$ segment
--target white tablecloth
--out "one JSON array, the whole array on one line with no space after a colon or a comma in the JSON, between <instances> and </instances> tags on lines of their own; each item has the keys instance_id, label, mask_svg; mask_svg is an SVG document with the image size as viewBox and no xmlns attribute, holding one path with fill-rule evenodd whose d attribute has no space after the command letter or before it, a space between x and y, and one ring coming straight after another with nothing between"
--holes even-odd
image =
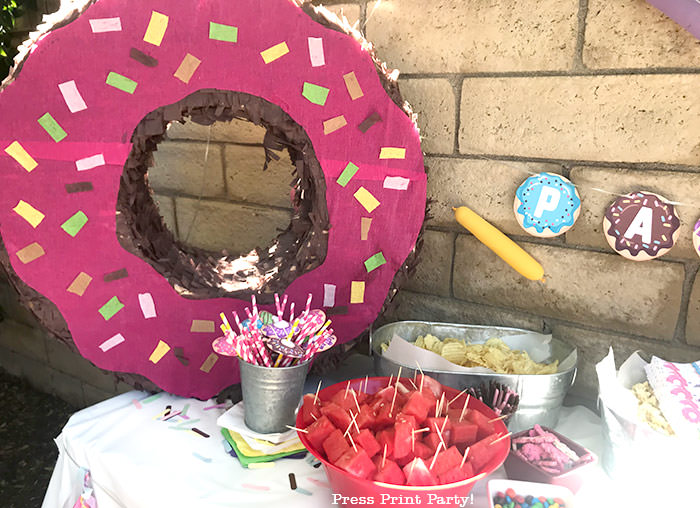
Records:
<instances>
[{"instance_id":1,"label":"white tablecloth","mask_svg":"<svg viewBox=\"0 0 700 508\"><path fill-rule=\"evenodd\" d=\"M103 402L74 414L56 440L59 456L42 508L71 508L81 494L83 477L81 467L90 470L98 508L211 507L248 507L271 506L325 508L332 506L332 497L323 468L315 468L305 459L285 459L276 462L274 468L253 470L241 467L237 460L226 453L216 420L225 408L204 409L216 404L162 394L155 399L142 392L133 391ZM563 409L557 430L600 455L602 442L600 420L588 409L579 406ZM597 468L592 474L601 476L592 478L577 496L577 507L606 506L600 503L600 489L608 485L610 480ZM189 419L181 424L157 419L168 404L174 411L182 409L187 403ZM477 483L473 489L474 499L466 506L487 507L486 479ZM293 471L299 489L291 491L288 476ZM488 478L506 478L502 467ZM207 438L186 429L196 427L211 437Z\"/></svg>"}]
</instances>

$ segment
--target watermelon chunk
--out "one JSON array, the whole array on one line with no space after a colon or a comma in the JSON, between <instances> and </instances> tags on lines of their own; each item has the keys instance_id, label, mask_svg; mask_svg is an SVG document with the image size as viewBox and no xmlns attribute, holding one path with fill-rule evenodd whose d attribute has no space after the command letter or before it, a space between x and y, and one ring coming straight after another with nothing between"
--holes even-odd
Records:
<instances>
[{"instance_id":1,"label":"watermelon chunk","mask_svg":"<svg viewBox=\"0 0 700 508\"><path fill-rule=\"evenodd\" d=\"M429 391L437 401L443 393L443 388L441 384L435 379L425 375L419 374L415 382L420 389L422 382L422 393L426 395Z\"/></svg>"},{"instance_id":2,"label":"watermelon chunk","mask_svg":"<svg viewBox=\"0 0 700 508\"><path fill-rule=\"evenodd\" d=\"M434 452L440 444L441 442L439 437L437 433L433 432L431 432L424 438L423 442Z\"/></svg>"},{"instance_id":3,"label":"watermelon chunk","mask_svg":"<svg viewBox=\"0 0 700 508\"><path fill-rule=\"evenodd\" d=\"M408 485L421 486L426 486L437 485L437 479L430 471L427 465L423 459L417 457L412 461L403 467L403 471L406 477L406 482Z\"/></svg>"},{"instance_id":4,"label":"watermelon chunk","mask_svg":"<svg viewBox=\"0 0 700 508\"><path fill-rule=\"evenodd\" d=\"M353 436L355 442L361 446L365 450L367 454L370 458L377 454L382 448L380 444L376 439L374 435L367 429L362 429L358 434Z\"/></svg>"},{"instance_id":5,"label":"watermelon chunk","mask_svg":"<svg viewBox=\"0 0 700 508\"><path fill-rule=\"evenodd\" d=\"M351 418L349 414L346 410L334 403L330 402L322 406L320 410L323 415L329 418L332 423L338 428L344 431L351 425Z\"/></svg>"},{"instance_id":6,"label":"watermelon chunk","mask_svg":"<svg viewBox=\"0 0 700 508\"><path fill-rule=\"evenodd\" d=\"M381 456L374 457L374 463L377 468L377 471L373 479L375 481L398 485L403 485L407 482L405 476L401 468L393 461L389 459L385 459L383 467L382 464L383 460Z\"/></svg>"},{"instance_id":7,"label":"watermelon chunk","mask_svg":"<svg viewBox=\"0 0 700 508\"><path fill-rule=\"evenodd\" d=\"M324 442L328 437L336 428L326 416L322 416L307 428L306 437L315 450L319 451L323 450L322 446Z\"/></svg>"},{"instance_id":8,"label":"watermelon chunk","mask_svg":"<svg viewBox=\"0 0 700 508\"><path fill-rule=\"evenodd\" d=\"M472 469L472 467L468 461L461 467L456 467L438 476L439 482L442 484L452 483L457 482L468 479L474 476Z\"/></svg>"},{"instance_id":9,"label":"watermelon chunk","mask_svg":"<svg viewBox=\"0 0 700 508\"><path fill-rule=\"evenodd\" d=\"M351 448L344 453L338 460L335 465L353 475L361 478L368 479L372 477L376 471L376 467L365 451L365 450L358 446L356 452L355 449Z\"/></svg>"},{"instance_id":10,"label":"watermelon chunk","mask_svg":"<svg viewBox=\"0 0 700 508\"><path fill-rule=\"evenodd\" d=\"M416 418L410 415L407 415L401 412L397 415L395 419L396 423L405 423L409 424L412 429L413 430L418 428L418 424L417 423Z\"/></svg>"},{"instance_id":11,"label":"watermelon chunk","mask_svg":"<svg viewBox=\"0 0 700 508\"><path fill-rule=\"evenodd\" d=\"M415 441L413 452L415 457L419 457L425 459L432 458L434 451L427 445L419 441Z\"/></svg>"},{"instance_id":12,"label":"watermelon chunk","mask_svg":"<svg viewBox=\"0 0 700 508\"><path fill-rule=\"evenodd\" d=\"M335 463L350 447L341 430L335 429L325 440L323 443L323 449L325 452L328 459L331 463Z\"/></svg>"},{"instance_id":13,"label":"watermelon chunk","mask_svg":"<svg viewBox=\"0 0 700 508\"><path fill-rule=\"evenodd\" d=\"M402 412L405 414L414 416L417 422L423 422L427 417L429 409L432 405L431 401L418 391L413 391L409 396L407 401L402 408Z\"/></svg>"},{"instance_id":14,"label":"watermelon chunk","mask_svg":"<svg viewBox=\"0 0 700 508\"><path fill-rule=\"evenodd\" d=\"M370 407L363 403L360 407L360 412L356 419L356 423L360 429L372 427L375 422L375 416Z\"/></svg>"},{"instance_id":15,"label":"watermelon chunk","mask_svg":"<svg viewBox=\"0 0 700 508\"><path fill-rule=\"evenodd\" d=\"M446 450L441 451L438 455L431 471L434 475L438 476L445 473L451 469L459 467L463 457L456 447L452 446Z\"/></svg>"},{"instance_id":16,"label":"watermelon chunk","mask_svg":"<svg viewBox=\"0 0 700 508\"><path fill-rule=\"evenodd\" d=\"M489 422L490 418L480 412L476 410L468 410L465 419L473 424L477 425L478 429L477 434L477 439L480 440L495 432L495 428L493 424Z\"/></svg>"},{"instance_id":17,"label":"watermelon chunk","mask_svg":"<svg viewBox=\"0 0 700 508\"><path fill-rule=\"evenodd\" d=\"M477 439L478 426L466 421L461 422L452 422L452 439L455 444L470 445L474 443Z\"/></svg>"},{"instance_id":18,"label":"watermelon chunk","mask_svg":"<svg viewBox=\"0 0 700 508\"><path fill-rule=\"evenodd\" d=\"M394 445L393 454L396 459L408 456L412 451L412 433L413 429L410 423L404 422L397 422L394 427Z\"/></svg>"},{"instance_id":19,"label":"watermelon chunk","mask_svg":"<svg viewBox=\"0 0 700 508\"><path fill-rule=\"evenodd\" d=\"M389 413L390 411L390 404L383 403L379 408L376 413L374 421L374 429L380 429L386 427L394 423L395 411L391 417Z\"/></svg>"},{"instance_id":20,"label":"watermelon chunk","mask_svg":"<svg viewBox=\"0 0 700 508\"><path fill-rule=\"evenodd\" d=\"M473 472L481 472L483 468L496 454L498 447L490 445L499 437L497 434L492 434L472 444L468 455L468 459L472 466Z\"/></svg>"},{"instance_id":21,"label":"watermelon chunk","mask_svg":"<svg viewBox=\"0 0 700 508\"><path fill-rule=\"evenodd\" d=\"M378 442L383 454L384 447L387 446L387 457L393 457L394 439L394 432L395 432L393 428L390 428L379 431L376 435L376 438Z\"/></svg>"},{"instance_id":22,"label":"watermelon chunk","mask_svg":"<svg viewBox=\"0 0 700 508\"><path fill-rule=\"evenodd\" d=\"M311 394L306 394L303 398L303 402L301 410L302 414L302 423L306 426L310 425L316 420L321 417L320 406L320 400L318 400L316 404L314 403L315 395Z\"/></svg>"},{"instance_id":23,"label":"watermelon chunk","mask_svg":"<svg viewBox=\"0 0 700 508\"><path fill-rule=\"evenodd\" d=\"M334 394L330 401L347 410L353 409L357 409L353 395L354 390L348 390L347 392L343 389Z\"/></svg>"},{"instance_id":24,"label":"watermelon chunk","mask_svg":"<svg viewBox=\"0 0 700 508\"><path fill-rule=\"evenodd\" d=\"M439 430L443 433L443 437L446 431L450 431L452 428L452 424L450 420L446 417L441 417L437 418L431 417L427 419L427 424L426 426L430 428L431 432L436 432Z\"/></svg>"}]
</instances>

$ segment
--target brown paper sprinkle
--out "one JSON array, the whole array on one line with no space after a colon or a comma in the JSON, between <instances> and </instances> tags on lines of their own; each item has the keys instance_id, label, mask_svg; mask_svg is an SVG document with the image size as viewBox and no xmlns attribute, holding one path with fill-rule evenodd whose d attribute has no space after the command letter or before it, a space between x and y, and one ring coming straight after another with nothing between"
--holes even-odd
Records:
<instances>
[{"instance_id":1,"label":"brown paper sprinkle","mask_svg":"<svg viewBox=\"0 0 700 508\"><path fill-rule=\"evenodd\" d=\"M368 239L368 236L370 229L372 221L372 218L362 217L361 220L361 240L365 241L366 240Z\"/></svg>"},{"instance_id":2,"label":"brown paper sprinkle","mask_svg":"<svg viewBox=\"0 0 700 508\"><path fill-rule=\"evenodd\" d=\"M358 125L358 129L363 133L364 133L375 124L382 121L381 116L376 112L374 112L370 115Z\"/></svg>"},{"instance_id":3,"label":"brown paper sprinkle","mask_svg":"<svg viewBox=\"0 0 700 508\"><path fill-rule=\"evenodd\" d=\"M148 67L154 67L158 66L158 60L135 48L130 48L130 57L140 63Z\"/></svg>"},{"instance_id":4,"label":"brown paper sprinkle","mask_svg":"<svg viewBox=\"0 0 700 508\"><path fill-rule=\"evenodd\" d=\"M199 333L211 333L215 332L215 322L208 320L192 320L191 329L189 331Z\"/></svg>"},{"instance_id":5,"label":"brown paper sprinkle","mask_svg":"<svg viewBox=\"0 0 700 508\"><path fill-rule=\"evenodd\" d=\"M211 353L200 367L200 370L206 373L209 373L218 360L218 356L214 353Z\"/></svg>"},{"instance_id":6,"label":"brown paper sprinkle","mask_svg":"<svg viewBox=\"0 0 700 508\"><path fill-rule=\"evenodd\" d=\"M93 190L93 184L90 182L75 182L77 183L66 184L65 187L67 193L75 193L91 191Z\"/></svg>"},{"instance_id":7,"label":"brown paper sprinkle","mask_svg":"<svg viewBox=\"0 0 700 508\"><path fill-rule=\"evenodd\" d=\"M127 269L123 268L118 270L108 273L103 276L103 282L110 282L114 281L128 277Z\"/></svg>"}]
</instances>

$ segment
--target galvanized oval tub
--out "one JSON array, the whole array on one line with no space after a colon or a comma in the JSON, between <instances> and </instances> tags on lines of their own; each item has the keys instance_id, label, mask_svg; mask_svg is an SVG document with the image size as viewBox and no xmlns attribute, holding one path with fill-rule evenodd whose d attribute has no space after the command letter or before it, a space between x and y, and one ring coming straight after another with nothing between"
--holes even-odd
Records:
<instances>
[{"instance_id":1,"label":"galvanized oval tub","mask_svg":"<svg viewBox=\"0 0 700 508\"><path fill-rule=\"evenodd\" d=\"M425 374L433 377L443 384L460 390L492 381L502 383L510 387L520 395L519 409L508 423L508 429L514 432L530 428L535 424L554 427L558 420L560 409L568 390L574 382L576 373L576 348L553 337L550 343L551 355L547 363L557 360L561 363L568 358L570 364L573 357L572 366L554 374L542 375L519 375L476 373L461 373L424 370ZM402 321L385 325L375 330L370 330L370 347L376 374L380 376L398 375L400 365L402 369L402 376L413 376L417 366L401 365L382 356L381 349L382 344L387 343L396 335L410 342L414 342L421 335L431 334L441 339L452 337L475 343L482 343L493 337L501 338L531 332L527 330L513 328L415 321Z\"/></svg>"}]
</instances>

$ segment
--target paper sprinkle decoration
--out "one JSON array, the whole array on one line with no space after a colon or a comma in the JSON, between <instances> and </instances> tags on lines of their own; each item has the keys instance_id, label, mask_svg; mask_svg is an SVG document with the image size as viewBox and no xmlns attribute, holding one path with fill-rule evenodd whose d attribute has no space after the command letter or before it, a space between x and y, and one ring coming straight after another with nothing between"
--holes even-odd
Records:
<instances>
[{"instance_id":1,"label":"paper sprinkle decoration","mask_svg":"<svg viewBox=\"0 0 700 508\"><path fill-rule=\"evenodd\" d=\"M90 19L89 22L91 29L93 33L102 33L107 32L122 31L121 21L119 17L114 17L112 18Z\"/></svg>"},{"instance_id":2,"label":"paper sprinkle decoration","mask_svg":"<svg viewBox=\"0 0 700 508\"><path fill-rule=\"evenodd\" d=\"M158 66L158 60L135 48L131 48L129 55L131 58L144 65L152 68Z\"/></svg>"},{"instance_id":3,"label":"paper sprinkle decoration","mask_svg":"<svg viewBox=\"0 0 700 508\"><path fill-rule=\"evenodd\" d=\"M389 147L382 147L381 149L379 159L405 159L405 154L406 150L405 148Z\"/></svg>"},{"instance_id":4,"label":"paper sprinkle decoration","mask_svg":"<svg viewBox=\"0 0 700 508\"><path fill-rule=\"evenodd\" d=\"M368 191L364 187L360 187L354 194L355 199L370 213L380 205L380 202Z\"/></svg>"},{"instance_id":5,"label":"paper sprinkle decoration","mask_svg":"<svg viewBox=\"0 0 700 508\"><path fill-rule=\"evenodd\" d=\"M20 144L19 142L15 141L5 149L5 152L16 160L27 172L31 172L38 164L26 151Z\"/></svg>"},{"instance_id":6,"label":"paper sprinkle decoration","mask_svg":"<svg viewBox=\"0 0 700 508\"><path fill-rule=\"evenodd\" d=\"M101 166L105 165L104 155L100 153L92 156L81 159L76 161L76 167L78 171L83 171L95 168Z\"/></svg>"},{"instance_id":7,"label":"paper sprinkle decoration","mask_svg":"<svg viewBox=\"0 0 700 508\"><path fill-rule=\"evenodd\" d=\"M45 252L41 245L35 242L19 250L16 254L19 260L24 264L29 263L37 259L45 254Z\"/></svg>"},{"instance_id":8,"label":"paper sprinkle decoration","mask_svg":"<svg viewBox=\"0 0 700 508\"><path fill-rule=\"evenodd\" d=\"M302 95L308 100L312 103L322 106L325 105L330 89L317 85L308 82L304 82L303 87Z\"/></svg>"},{"instance_id":9,"label":"paper sprinkle decoration","mask_svg":"<svg viewBox=\"0 0 700 508\"><path fill-rule=\"evenodd\" d=\"M365 281L352 281L351 286L351 292L350 303L355 304L364 303Z\"/></svg>"},{"instance_id":10,"label":"paper sprinkle decoration","mask_svg":"<svg viewBox=\"0 0 700 508\"><path fill-rule=\"evenodd\" d=\"M210 39L219 41L235 43L237 41L238 27L212 22L210 22L209 35Z\"/></svg>"},{"instance_id":11,"label":"paper sprinkle decoration","mask_svg":"<svg viewBox=\"0 0 700 508\"><path fill-rule=\"evenodd\" d=\"M406 190L410 182L409 178L399 177L395 177L387 176L384 181L383 187L387 189L400 190Z\"/></svg>"},{"instance_id":12,"label":"paper sprinkle decoration","mask_svg":"<svg viewBox=\"0 0 700 508\"><path fill-rule=\"evenodd\" d=\"M324 284L324 296L323 307L332 307L335 305L335 301L336 285L330 284Z\"/></svg>"},{"instance_id":13,"label":"paper sprinkle decoration","mask_svg":"<svg viewBox=\"0 0 700 508\"><path fill-rule=\"evenodd\" d=\"M323 44L323 39L314 37L308 37L308 42L310 59L312 67L317 67L325 65L325 58Z\"/></svg>"},{"instance_id":14,"label":"paper sprinkle decoration","mask_svg":"<svg viewBox=\"0 0 700 508\"><path fill-rule=\"evenodd\" d=\"M363 120L358 126L358 128L361 132L366 133L371 127L377 123L382 121L381 116L377 112L373 112L373 113Z\"/></svg>"},{"instance_id":15,"label":"paper sprinkle decoration","mask_svg":"<svg viewBox=\"0 0 700 508\"><path fill-rule=\"evenodd\" d=\"M111 86L127 93L132 94L134 93L138 84L134 81L115 72L110 72L106 80L106 83Z\"/></svg>"},{"instance_id":16,"label":"paper sprinkle decoration","mask_svg":"<svg viewBox=\"0 0 700 508\"><path fill-rule=\"evenodd\" d=\"M59 142L65 138L67 134L51 115L48 112L38 119L38 122L47 133L51 136L54 141Z\"/></svg>"},{"instance_id":17,"label":"paper sprinkle decoration","mask_svg":"<svg viewBox=\"0 0 700 508\"><path fill-rule=\"evenodd\" d=\"M346 187L346 186L359 169L358 166L351 162L349 162L339 177L338 176L337 183L342 187Z\"/></svg>"},{"instance_id":18,"label":"paper sprinkle decoration","mask_svg":"<svg viewBox=\"0 0 700 508\"><path fill-rule=\"evenodd\" d=\"M118 297L114 296L98 310L106 322L110 319L118 312L124 308L124 304L119 301Z\"/></svg>"},{"instance_id":19,"label":"paper sprinkle decoration","mask_svg":"<svg viewBox=\"0 0 700 508\"><path fill-rule=\"evenodd\" d=\"M35 228L42 222L45 217L45 215L41 212L28 203L22 200L21 199L13 209L16 213L24 219L34 228Z\"/></svg>"},{"instance_id":20,"label":"paper sprinkle decoration","mask_svg":"<svg viewBox=\"0 0 700 508\"><path fill-rule=\"evenodd\" d=\"M174 74L176 78L187 84L191 79L194 73L195 73L201 62L198 58L188 53L183 59L180 65Z\"/></svg>"},{"instance_id":21,"label":"paper sprinkle decoration","mask_svg":"<svg viewBox=\"0 0 700 508\"><path fill-rule=\"evenodd\" d=\"M81 296L84 294L87 288L92 280L91 276L81 271L71 283L67 289L68 292Z\"/></svg>"},{"instance_id":22,"label":"paper sprinkle decoration","mask_svg":"<svg viewBox=\"0 0 700 508\"><path fill-rule=\"evenodd\" d=\"M128 273L127 269L124 268L108 273L103 276L103 282L111 282L122 279L128 277Z\"/></svg>"},{"instance_id":23,"label":"paper sprinkle decoration","mask_svg":"<svg viewBox=\"0 0 700 508\"><path fill-rule=\"evenodd\" d=\"M74 238L80 231L88 221L88 217L81 211L78 211L70 218L62 224L61 228L68 234Z\"/></svg>"},{"instance_id":24,"label":"paper sprinkle decoration","mask_svg":"<svg viewBox=\"0 0 700 508\"><path fill-rule=\"evenodd\" d=\"M386 260L382 252L379 252L367 259L364 264L368 273L385 264Z\"/></svg>"},{"instance_id":25,"label":"paper sprinkle decoration","mask_svg":"<svg viewBox=\"0 0 700 508\"><path fill-rule=\"evenodd\" d=\"M354 72L349 73L344 75L343 78L345 82L347 90L350 96L353 101L363 96L364 94L360 86L356 76Z\"/></svg>"},{"instance_id":26,"label":"paper sprinkle decoration","mask_svg":"<svg viewBox=\"0 0 700 508\"><path fill-rule=\"evenodd\" d=\"M157 316L156 312L155 305L152 295L149 293L138 293L139 304L145 319L155 318Z\"/></svg>"},{"instance_id":27,"label":"paper sprinkle decoration","mask_svg":"<svg viewBox=\"0 0 700 508\"><path fill-rule=\"evenodd\" d=\"M107 352L114 347L124 342L125 338L119 333L109 339L105 341L98 346L103 352Z\"/></svg>"},{"instance_id":28,"label":"paper sprinkle decoration","mask_svg":"<svg viewBox=\"0 0 700 508\"><path fill-rule=\"evenodd\" d=\"M170 17L152 10L151 18L145 34L143 40L156 46L160 46L168 26L169 18Z\"/></svg>"},{"instance_id":29,"label":"paper sprinkle decoration","mask_svg":"<svg viewBox=\"0 0 700 508\"><path fill-rule=\"evenodd\" d=\"M58 85L60 91L63 97L65 102L71 113L75 113L87 109L87 106L77 88L75 81L71 80L72 81L65 82Z\"/></svg>"},{"instance_id":30,"label":"paper sprinkle decoration","mask_svg":"<svg viewBox=\"0 0 700 508\"><path fill-rule=\"evenodd\" d=\"M368 236L370 229L372 221L372 218L362 217L361 220L361 240L365 241L366 240L368 239Z\"/></svg>"},{"instance_id":31,"label":"paper sprinkle decoration","mask_svg":"<svg viewBox=\"0 0 700 508\"><path fill-rule=\"evenodd\" d=\"M157 364L170 349L170 346L163 341L159 340L158 344L150 356L149 359L152 363Z\"/></svg>"},{"instance_id":32,"label":"paper sprinkle decoration","mask_svg":"<svg viewBox=\"0 0 700 508\"><path fill-rule=\"evenodd\" d=\"M324 130L324 134L329 134L338 130L347 125L347 121L343 115L341 115L330 119L323 122Z\"/></svg>"},{"instance_id":33,"label":"paper sprinkle decoration","mask_svg":"<svg viewBox=\"0 0 700 508\"><path fill-rule=\"evenodd\" d=\"M191 327L190 331L197 333L211 333L215 332L215 322L208 320L198 320L194 319L196 320L192 320Z\"/></svg>"},{"instance_id":34,"label":"paper sprinkle decoration","mask_svg":"<svg viewBox=\"0 0 700 508\"><path fill-rule=\"evenodd\" d=\"M214 353L211 353L200 367L200 370L206 373L209 373L218 360L218 356Z\"/></svg>"},{"instance_id":35,"label":"paper sprinkle decoration","mask_svg":"<svg viewBox=\"0 0 700 508\"><path fill-rule=\"evenodd\" d=\"M280 43L265 50L260 53L262 57L265 64L268 64L276 60L289 53L289 49L285 41Z\"/></svg>"},{"instance_id":36,"label":"paper sprinkle decoration","mask_svg":"<svg viewBox=\"0 0 700 508\"><path fill-rule=\"evenodd\" d=\"M65 184L65 188L66 192L70 194L75 193L92 191L94 188L92 182L86 181L84 182L77 182L73 183Z\"/></svg>"}]
</instances>

